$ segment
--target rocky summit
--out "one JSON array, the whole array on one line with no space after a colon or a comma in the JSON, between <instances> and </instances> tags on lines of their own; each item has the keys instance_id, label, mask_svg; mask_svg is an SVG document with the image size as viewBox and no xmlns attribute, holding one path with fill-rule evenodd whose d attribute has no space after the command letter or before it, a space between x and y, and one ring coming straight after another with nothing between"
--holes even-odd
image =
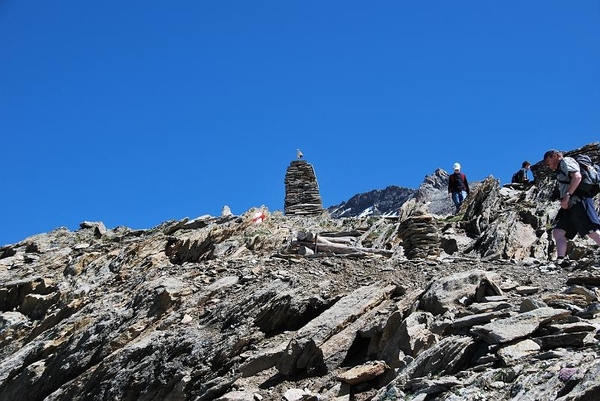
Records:
<instances>
[{"instance_id":1,"label":"rocky summit","mask_svg":"<svg viewBox=\"0 0 600 401\"><path fill-rule=\"evenodd\" d=\"M501 185L493 176L475 184L458 215L440 212L453 209L445 191L446 172L438 170L406 198L395 215L333 218L321 207L318 192L311 183L308 201L293 184L307 185L307 164L295 162L286 179L288 214L256 207L241 215L224 214L165 222L151 229L107 228L101 222L85 221L76 232L61 228L0 247L0 400L240 400L600 400L600 301L600 251L592 240L577 238L569 243L570 266L555 266L551 224L559 205L549 198L554 184L552 174L539 165L534 166L535 186ZM598 143L571 151L587 153L600 161Z\"/></svg>"}]
</instances>

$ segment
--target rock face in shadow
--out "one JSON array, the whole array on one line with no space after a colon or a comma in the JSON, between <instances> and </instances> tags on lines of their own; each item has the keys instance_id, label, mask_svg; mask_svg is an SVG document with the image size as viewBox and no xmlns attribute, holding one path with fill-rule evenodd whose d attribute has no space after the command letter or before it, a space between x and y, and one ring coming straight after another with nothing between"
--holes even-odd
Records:
<instances>
[{"instance_id":1,"label":"rock face in shadow","mask_svg":"<svg viewBox=\"0 0 600 401\"><path fill-rule=\"evenodd\" d=\"M333 219L325 214L310 216L260 210L264 217L256 220L257 208L242 214L169 221L147 230L107 229L99 222L84 222L76 232L61 228L0 247L0 400L284 400L511 399L560 400L595 399L599 396L600 348L600 251L595 244L577 238L569 242L569 252L576 263L568 269L554 266L548 227L557 206L543 196L550 181L525 189L503 187L491 176L474 188L459 215L436 216L415 199L406 202L397 218L375 217ZM298 238L310 242L325 238L329 246L301 255Z\"/></svg>"}]
</instances>

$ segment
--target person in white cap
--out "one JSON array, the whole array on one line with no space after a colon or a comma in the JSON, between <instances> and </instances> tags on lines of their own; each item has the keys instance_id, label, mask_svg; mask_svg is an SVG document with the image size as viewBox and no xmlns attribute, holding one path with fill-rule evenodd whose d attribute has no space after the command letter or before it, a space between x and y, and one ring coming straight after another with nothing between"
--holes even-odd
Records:
<instances>
[{"instance_id":1,"label":"person in white cap","mask_svg":"<svg viewBox=\"0 0 600 401\"><path fill-rule=\"evenodd\" d=\"M462 204L464 200L464 193L466 192L467 196L469 195L470 191L466 175L463 173L461 173L461 165L458 163L454 163L453 168L454 172L449 176L448 187L448 192L456 208L455 213L456 215L458 213Z\"/></svg>"}]
</instances>

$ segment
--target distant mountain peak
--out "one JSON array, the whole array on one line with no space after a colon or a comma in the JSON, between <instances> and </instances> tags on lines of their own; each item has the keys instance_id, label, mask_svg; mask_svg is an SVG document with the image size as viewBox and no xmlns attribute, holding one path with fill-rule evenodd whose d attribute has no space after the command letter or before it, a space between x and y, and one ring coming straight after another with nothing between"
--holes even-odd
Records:
<instances>
[{"instance_id":1,"label":"distant mountain peak","mask_svg":"<svg viewBox=\"0 0 600 401\"><path fill-rule=\"evenodd\" d=\"M374 190L368 192L355 195L347 201L328 208L330 215L335 218L350 217L363 217L371 215L378 216L393 216L398 215L399 209L405 202L413 197L417 190L391 185L384 189Z\"/></svg>"}]
</instances>

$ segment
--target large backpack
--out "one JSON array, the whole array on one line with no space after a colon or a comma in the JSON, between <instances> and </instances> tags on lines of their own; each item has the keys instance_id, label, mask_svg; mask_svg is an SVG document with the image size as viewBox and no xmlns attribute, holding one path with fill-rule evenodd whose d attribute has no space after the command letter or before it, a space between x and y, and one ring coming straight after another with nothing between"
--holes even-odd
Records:
<instances>
[{"instance_id":1,"label":"large backpack","mask_svg":"<svg viewBox=\"0 0 600 401\"><path fill-rule=\"evenodd\" d=\"M589 156L583 154L575 155L574 159L578 162L582 179L575 192L574 195L578 195L582 197L593 197L599 193L600 193L600 167L592 162Z\"/></svg>"},{"instance_id":2,"label":"large backpack","mask_svg":"<svg viewBox=\"0 0 600 401\"><path fill-rule=\"evenodd\" d=\"M523 183L525 180L525 171L524 169L520 169L520 170L516 172L512 175L511 182L512 183Z\"/></svg>"}]
</instances>

